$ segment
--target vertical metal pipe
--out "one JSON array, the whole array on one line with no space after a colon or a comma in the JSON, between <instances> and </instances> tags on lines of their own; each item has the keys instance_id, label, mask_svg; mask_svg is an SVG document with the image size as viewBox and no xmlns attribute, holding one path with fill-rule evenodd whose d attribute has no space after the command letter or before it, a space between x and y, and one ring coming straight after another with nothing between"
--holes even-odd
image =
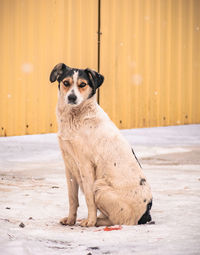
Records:
<instances>
[{"instance_id":1,"label":"vertical metal pipe","mask_svg":"<svg viewBox=\"0 0 200 255\"><path fill-rule=\"evenodd\" d=\"M101 0L98 0L98 32L97 30L98 38L98 49L97 60L97 64L98 72L100 72L100 53L101 33L102 35L101 30ZM97 96L97 101L99 104L100 96L100 92L98 89Z\"/></svg>"}]
</instances>

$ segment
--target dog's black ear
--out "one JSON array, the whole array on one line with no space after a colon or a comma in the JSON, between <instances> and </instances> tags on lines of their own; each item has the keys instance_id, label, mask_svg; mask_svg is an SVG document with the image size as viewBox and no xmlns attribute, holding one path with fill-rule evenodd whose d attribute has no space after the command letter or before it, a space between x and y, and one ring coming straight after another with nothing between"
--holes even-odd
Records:
<instances>
[{"instance_id":1,"label":"dog's black ear","mask_svg":"<svg viewBox=\"0 0 200 255\"><path fill-rule=\"evenodd\" d=\"M88 68L86 69L85 70L86 74L87 73L90 80L93 86L93 87L95 90L101 86L104 80L104 76L95 71Z\"/></svg>"},{"instance_id":2,"label":"dog's black ear","mask_svg":"<svg viewBox=\"0 0 200 255\"><path fill-rule=\"evenodd\" d=\"M56 65L53 69L50 75L50 80L51 82L55 82L56 80L60 82L61 81L60 79L64 72L70 70L70 67L66 66L64 63L60 63Z\"/></svg>"}]
</instances>

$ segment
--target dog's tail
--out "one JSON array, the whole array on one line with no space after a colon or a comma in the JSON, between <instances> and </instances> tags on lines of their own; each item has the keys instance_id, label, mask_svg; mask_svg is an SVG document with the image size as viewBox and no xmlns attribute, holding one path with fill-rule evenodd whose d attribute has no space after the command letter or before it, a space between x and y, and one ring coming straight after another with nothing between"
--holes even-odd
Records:
<instances>
[{"instance_id":1,"label":"dog's tail","mask_svg":"<svg viewBox=\"0 0 200 255\"><path fill-rule=\"evenodd\" d=\"M151 221L152 219L150 213L150 212L152 205L152 200L147 204L147 208L146 211L143 215L138 222L138 224L146 224L146 223Z\"/></svg>"},{"instance_id":2,"label":"dog's tail","mask_svg":"<svg viewBox=\"0 0 200 255\"><path fill-rule=\"evenodd\" d=\"M132 147L132 152L140 167L141 169L142 167L137 157L136 156L134 151Z\"/></svg>"}]
</instances>

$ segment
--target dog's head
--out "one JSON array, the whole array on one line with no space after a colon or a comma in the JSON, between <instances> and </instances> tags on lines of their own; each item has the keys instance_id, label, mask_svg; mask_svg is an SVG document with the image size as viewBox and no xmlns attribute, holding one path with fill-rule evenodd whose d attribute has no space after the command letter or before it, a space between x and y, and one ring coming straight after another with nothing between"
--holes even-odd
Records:
<instances>
[{"instance_id":1,"label":"dog's head","mask_svg":"<svg viewBox=\"0 0 200 255\"><path fill-rule=\"evenodd\" d=\"M81 103L89 98L90 98L96 93L96 89L100 87L104 80L104 77L100 74L88 68L86 69L81 69L71 68L62 63L60 63L55 66L50 75L50 80L51 82L55 82L57 80L59 84L59 88L60 92L64 95L65 99L65 103L70 105L73 106L77 106L81 104Z\"/></svg>"}]
</instances>

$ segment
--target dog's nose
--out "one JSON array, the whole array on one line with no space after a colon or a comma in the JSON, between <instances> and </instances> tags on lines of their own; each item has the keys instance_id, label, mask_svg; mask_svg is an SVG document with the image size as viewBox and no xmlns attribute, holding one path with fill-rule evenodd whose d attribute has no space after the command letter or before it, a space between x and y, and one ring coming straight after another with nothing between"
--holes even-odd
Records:
<instances>
[{"instance_id":1,"label":"dog's nose","mask_svg":"<svg viewBox=\"0 0 200 255\"><path fill-rule=\"evenodd\" d=\"M72 104L74 104L77 99L77 96L74 94L70 94L68 97L68 102Z\"/></svg>"}]
</instances>

